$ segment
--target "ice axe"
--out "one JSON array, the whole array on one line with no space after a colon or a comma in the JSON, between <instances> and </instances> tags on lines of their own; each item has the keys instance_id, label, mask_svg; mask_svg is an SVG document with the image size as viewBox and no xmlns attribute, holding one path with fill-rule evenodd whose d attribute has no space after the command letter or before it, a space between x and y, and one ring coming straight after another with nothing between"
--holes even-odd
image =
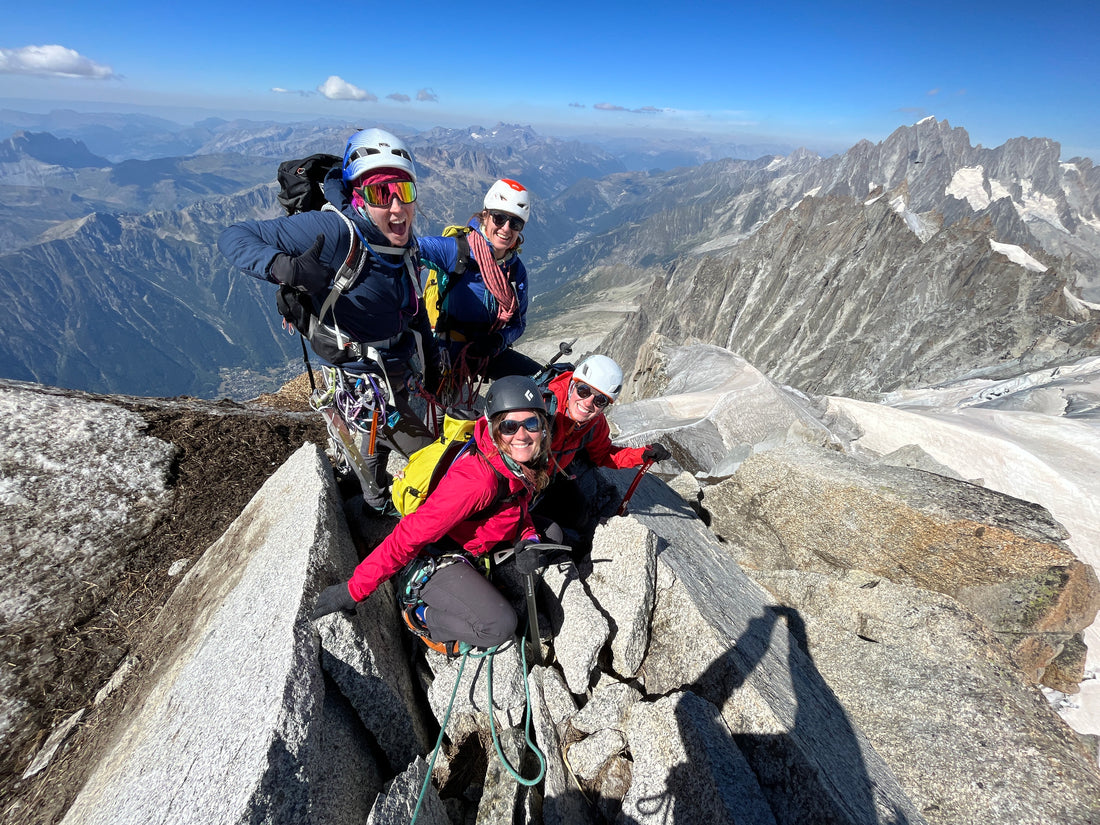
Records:
<instances>
[{"instance_id":1,"label":"ice axe","mask_svg":"<svg viewBox=\"0 0 1100 825\"><path fill-rule=\"evenodd\" d=\"M565 545L553 543L530 543L523 545L515 557L517 571L524 575L525 583L525 594L528 616L528 625L533 658L532 665L540 664L541 643L537 611L534 576L538 568L542 566L544 552L560 551L568 554L572 549Z\"/></svg>"},{"instance_id":2,"label":"ice axe","mask_svg":"<svg viewBox=\"0 0 1100 825\"><path fill-rule=\"evenodd\" d=\"M655 461L654 459L649 459L642 464L629 487L622 501L616 514L618 516L625 516L627 512L628 503L640 483L643 476L649 469Z\"/></svg>"}]
</instances>

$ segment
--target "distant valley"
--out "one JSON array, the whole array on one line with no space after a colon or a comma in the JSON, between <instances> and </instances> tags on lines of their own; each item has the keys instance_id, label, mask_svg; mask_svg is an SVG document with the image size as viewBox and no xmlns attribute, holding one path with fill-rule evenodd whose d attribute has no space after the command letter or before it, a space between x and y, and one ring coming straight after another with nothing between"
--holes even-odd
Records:
<instances>
[{"instance_id":1,"label":"distant valley","mask_svg":"<svg viewBox=\"0 0 1100 825\"><path fill-rule=\"evenodd\" d=\"M579 336L586 347L601 345L630 368L649 335L719 344L738 352L770 376L806 391L863 395L977 374L1000 375L1073 360L1100 351L1100 173L1088 160L1061 161L1057 142L1022 138L992 149L971 146L965 130L929 118L874 144L866 141L827 159L802 150L745 159L709 160L716 147L633 146L628 154L592 143L544 137L520 125L408 133L420 175L418 231L428 235L470 216L491 180L509 175L526 183L536 198L524 253L535 293L527 342ZM274 308L274 288L234 271L213 246L219 231L230 222L279 215L273 180L278 161L319 151L339 152L351 128L346 124L200 123L171 140L164 124L84 124L94 141L81 142L81 125L69 122L61 135L21 128L0 143L0 281L19 308L2 343L3 377L107 393L249 398L302 368L298 340L282 332ZM104 154L110 130L166 146L187 145L192 154L124 160ZM661 160L693 162L661 171Z\"/></svg>"}]
</instances>

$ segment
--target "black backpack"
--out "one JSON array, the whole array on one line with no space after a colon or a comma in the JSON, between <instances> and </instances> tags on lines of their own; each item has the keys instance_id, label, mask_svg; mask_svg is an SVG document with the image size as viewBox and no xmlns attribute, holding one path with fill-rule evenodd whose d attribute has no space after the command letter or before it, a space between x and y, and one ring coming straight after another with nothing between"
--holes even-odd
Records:
<instances>
[{"instance_id":1,"label":"black backpack","mask_svg":"<svg viewBox=\"0 0 1100 825\"><path fill-rule=\"evenodd\" d=\"M322 183L330 170L343 162L341 158L332 154L318 153L302 159L284 161L279 165L277 175L279 186L278 199L285 209L288 215L309 211L320 210L326 202L322 189Z\"/></svg>"},{"instance_id":2,"label":"black backpack","mask_svg":"<svg viewBox=\"0 0 1100 825\"><path fill-rule=\"evenodd\" d=\"M331 169L343 163L340 157L325 153L318 153L304 158L284 161L278 166L277 177L279 186L278 199L289 215L326 209L326 204L322 184ZM310 341L318 355L334 363L342 363L359 357L359 353L340 346L334 335L320 321L321 310L315 307L307 294L284 285L279 288L276 301L280 315ZM356 277L364 262L359 237L345 217L351 237L348 255L337 276L338 290L346 289Z\"/></svg>"}]
</instances>

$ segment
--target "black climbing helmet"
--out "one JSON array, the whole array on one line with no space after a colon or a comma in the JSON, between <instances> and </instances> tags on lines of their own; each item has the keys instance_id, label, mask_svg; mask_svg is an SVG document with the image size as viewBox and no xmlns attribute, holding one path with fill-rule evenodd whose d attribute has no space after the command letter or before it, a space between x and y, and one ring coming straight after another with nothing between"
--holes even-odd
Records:
<instances>
[{"instance_id":1,"label":"black climbing helmet","mask_svg":"<svg viewBox=\"0 0 1100 825\"><path fill-rule=\"evenodd\" d=\"M524 376L505 376L493 382L486 393L486 417L492 419L496 414L516 410L536 410L545 416L547 412L544 399L538 386L532 378Z\"/></svg>"}]
</instances>

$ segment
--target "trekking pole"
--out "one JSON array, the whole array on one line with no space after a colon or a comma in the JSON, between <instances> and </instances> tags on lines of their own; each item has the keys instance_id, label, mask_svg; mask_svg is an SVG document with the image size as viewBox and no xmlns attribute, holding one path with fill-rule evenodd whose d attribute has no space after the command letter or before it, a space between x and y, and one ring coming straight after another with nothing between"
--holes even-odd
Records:
<instances>
[{"instance_id":1,"label":"trekking pole","mask_svg":"<svg viewBox=\"0 0 1100 825\"><path fill-rule=\"evenodd\" d=\"M579 339L575 338L571 341L566 342L564 341L559 343L559 351L545 364L540 369L533 377L537 382L542 376L546 374L555 363L563 357L572 354L572 346Z\"/></svg>"},{"instance_id":2,"label":"trekking pole","mask_svg":"<svg viewBox=\"0 0 1100 825\"><path fill-rule=\"evenodd\" d=\"M633 495L643 476L647 472L654 462L652 458L642 464L635 476L624 497L616 514L618 516L625 516L627 513L627 506L629 501Z\"/></svg>"}]
</instances>

